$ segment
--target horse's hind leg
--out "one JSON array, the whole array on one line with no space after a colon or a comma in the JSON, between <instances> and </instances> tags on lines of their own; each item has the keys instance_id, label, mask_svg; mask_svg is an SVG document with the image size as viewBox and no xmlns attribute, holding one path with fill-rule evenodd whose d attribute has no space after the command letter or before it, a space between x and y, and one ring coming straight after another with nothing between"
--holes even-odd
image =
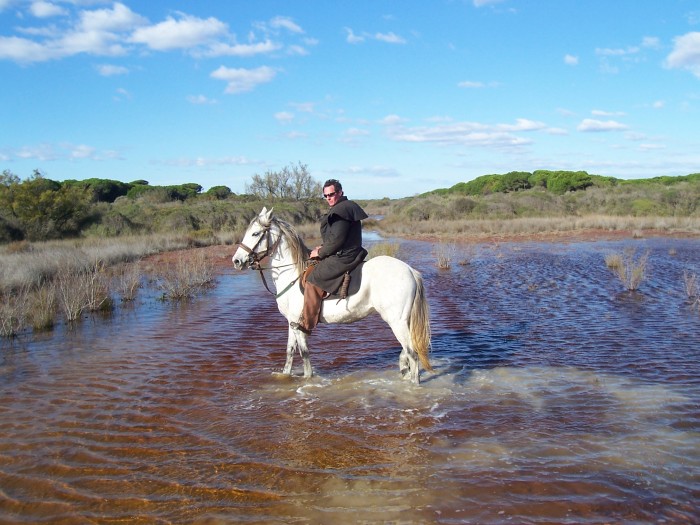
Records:
<instances>
[{"instance_id":1,"label":"horse's hind leg","mask_svg":"<svg viewBox=\"0 0 700 525\"><path fill-rule=\"evenodd\" d=\"M399 359L399 368L403 378L408 379L417 384L419 383L419 372L418 357L416 353L410 346L410 333L408 325L405 321L398 321L389 324L395 336L401 345L402 349Z\"/></svg>"},{"instance_id":2,"label":"horse's hind leg","mask_svg":"<svg viewBox=\"0 0 700 525\"><path fill-rule=\"evenodd\" d=\"M402 377L406 378L406 374L410 372L410 365L408 355L406 350L403 346L399 358L399 366Z\"/></svg>"}]
</instances>

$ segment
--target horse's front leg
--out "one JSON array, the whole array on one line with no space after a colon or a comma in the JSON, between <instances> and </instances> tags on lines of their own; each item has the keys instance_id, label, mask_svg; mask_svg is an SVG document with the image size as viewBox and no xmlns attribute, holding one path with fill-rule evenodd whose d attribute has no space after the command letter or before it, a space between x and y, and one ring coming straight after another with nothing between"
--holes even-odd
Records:
<instances>
[{"instance_id":1,"label":"horse's front leg","mask_svg":"<svg viewBox=\"0 0 700 525\"><path fill-rule=\"evenodd\" d=\"M297 343L295 335L293 330L289 327L288 340L286 350L286 360L284 368L282 373L286 375L292 375L292 370L294 355L297 347Z\"/></svg>"}]
</instances>

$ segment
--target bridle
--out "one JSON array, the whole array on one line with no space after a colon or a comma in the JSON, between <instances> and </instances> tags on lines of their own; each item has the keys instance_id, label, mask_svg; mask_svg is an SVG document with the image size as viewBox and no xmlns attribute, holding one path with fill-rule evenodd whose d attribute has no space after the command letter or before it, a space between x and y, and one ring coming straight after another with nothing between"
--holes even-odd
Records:
<instances>
[{"instance_id":1,"label":"bridle","mask_svg":"<svg viewBox=\"0 0 700 525\"><path fill-rule=\"evenodd\" d=\"M297 276L292 282L279 293L273 292L269 287L263 272L267 268L263 268L260 263L265 258L273 255L279 246L282 238L281 231L274 243L271 243L272 237L271 226L269 225L264 227L256 243L250 248L241 242L237 244L248 254L247 266L251 269L259 271L261 279L267 291L271 294L278 298L288 291L299 279L302 276ZM255 251L265 238L267 247L264 251ZM275 269L294 265L290 264L288 265L276 266Z\"/></svg>"},{"instance_id":2,"label":"bridle","mask_svg":"<svg viewBox=\"0 0 700 525\"><path fill-rule=\"evenodd\" d=\"M272 235L271 230L271 226L267 225L261 233L256 243L250 248L241 242L237 244L250 255L248 255L247 265L252 269L262 271L263 269L260 265L260 263L265 257L272 256L278 247L281 241L282 236L280 233L273 245L271 243ZM264 251L258 252L256 250L263 240L266 240L267 247Z\"/></svg>"}]
</instances>

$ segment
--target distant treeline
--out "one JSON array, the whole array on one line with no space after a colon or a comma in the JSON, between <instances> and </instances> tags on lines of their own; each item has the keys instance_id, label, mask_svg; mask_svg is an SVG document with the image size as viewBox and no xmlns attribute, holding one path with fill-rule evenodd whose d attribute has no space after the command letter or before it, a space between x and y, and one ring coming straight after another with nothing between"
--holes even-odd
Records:
<instances>
[{"instance_id":1,"label":"distant treeline","mask_svg":"<svg viewBox=\"0 0 700 525\"><path fill-rule=\"evenodd\" d=\"M570 192L584 190L590 187L610 187L627 184L634 185L642 185L655 184L670 185L685 182L700 182L700 173L675 177L665 176L643 179L628 180L589 174L585 171L561 171L537 170L533 172L514 171L504 174L493 174L481 176L469 182L460 182L449 188L434 190L426 194L447 195L451 194L472 195L486 195L494 193L507 193L539 188L560 195Z\"/></svg>"},{"instance_id":2,"label":"distant treeline","mask_svg":"<svg viewBox=\"0 0 700 525\"><path fill-rule=\"evenodd\" d=\"M203 193L201 185L194 183L160 186L150 185L145 179L126 183L115 180L96 178L58 182L45 177L37 170L24 181L7 169L0 175L0 243L25 240L38 241L85 236L117 236L121 235L182 232L204 237L222 231L235 231L245 226L259 210L263 203L268 204L272 200L279 215L295 222L315 221L320 217L321 209L320 189L317 183L309 178L305 166L300 164L277 172L267 172L264 176L254 175L250 193L237 195L226 186L215 186ZM284 198L286 191L299 198ZM308 182L308 188L298 182Z\"/></svg>"},{"instance_id":3,"label":"distant treeline","mask_svg":"<svg viewBox=\"0 0 700 525\"><path fill-rule=\"evenodd\" d=\"M96 178L58 182L47 178L37 171L24 180L7 170L0 174L0 243L26 240L33 241L92 236L107 237L136 234L167 233L183 233L199 238L211 238L219 232L241 232L263 206L273 204L277 215L296 224L317 221L327 207L321 198L321 184L311 177L306 166L301 163L284 168L280 171L254 175L244 194L235 194L226 186L215 186L203 193L201 185L194 183L160 186L151 185L143 179L127 183L114 180ZM497 219L524 217L555 217L597 214L620 216L660 216L693 217L700 215L700 173L683 176L625 180L588 174L584 171L555 171L539 170L531 173L516 171L500 175L487 175L443 189L437 189L422 195L400 199L383 199L362 201L371 213L385 215L387 226L392 222Z\"/></svg>"}]
</instances>

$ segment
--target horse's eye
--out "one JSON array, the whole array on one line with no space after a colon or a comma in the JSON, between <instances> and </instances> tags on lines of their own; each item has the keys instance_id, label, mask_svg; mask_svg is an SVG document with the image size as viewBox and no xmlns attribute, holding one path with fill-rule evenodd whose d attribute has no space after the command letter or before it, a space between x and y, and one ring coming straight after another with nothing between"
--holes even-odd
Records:
<instances>
[{"instance_id":1,"label":"horse's eye","mask_svg":"<svg viewBox=\"0 0 700 525\"><path fill-rule=\"evenodd\" d=\"M252 234L254 236L252 237L256 237L260 236L261 232L256 232Z\"/></svg>"}]
</instances>

